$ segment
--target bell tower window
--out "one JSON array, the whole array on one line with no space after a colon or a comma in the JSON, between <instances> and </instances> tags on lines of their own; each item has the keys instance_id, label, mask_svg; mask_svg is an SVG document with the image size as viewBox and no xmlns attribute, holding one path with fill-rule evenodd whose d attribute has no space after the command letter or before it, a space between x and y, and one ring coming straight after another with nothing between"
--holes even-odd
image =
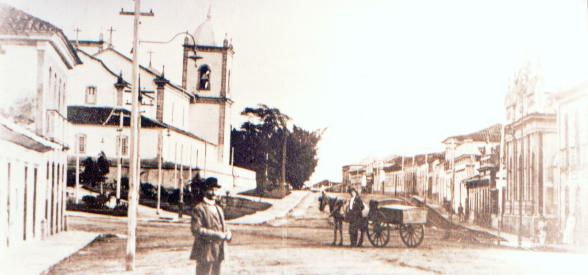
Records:
<instances>
[{"instance_id":1,"label":"bell tower window","mask_svg":"<svg viewBox=\"0 0 588 275\"><path fill-rule=\"evenodd\" d=\"M199 74L198 81L198 90L210 90L210 77L211 71L208 65L202 65L198 70L198 76Z\"/></svg>"}]
</instances>

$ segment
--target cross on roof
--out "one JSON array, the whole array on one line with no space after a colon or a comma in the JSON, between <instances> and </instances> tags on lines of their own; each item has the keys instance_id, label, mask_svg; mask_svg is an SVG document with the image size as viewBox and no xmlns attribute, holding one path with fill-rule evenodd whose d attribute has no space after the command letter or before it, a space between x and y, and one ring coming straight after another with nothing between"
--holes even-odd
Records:
<instances>
[{"instance_id":1,"label":"cross on roof","mask_svg":"<svg viewBox=\"0 0 588 275\"><path fill-rule=\"evenodd\" d=\"M113 29L112 25L109 29L106 30L109 32L109 39L108 41L109 47L112 47L112 33L116 31L116 29Z\"/></svg>"},{"instance_id":2,"label":"cross on roof","mask_svg":"<svg viewBox=\"0 0 588 275\"><path fill-rule=\"evenodd\" d=\"M154 52L152 51L148 51L149 57L149 66L147 67L152 67L152 56Z\"/></svg>"},{"instance_id":3,"label":"cross on roof","mask_svg":"<svg viewBox=\"0 0 588 275\"><path fill-rule=\"evenodd\" d=\"M79 45L79 34L82 30L78 28L77 28L73 30L75 32L76 36L76 45Z\"/></svg>"}]
</instances>

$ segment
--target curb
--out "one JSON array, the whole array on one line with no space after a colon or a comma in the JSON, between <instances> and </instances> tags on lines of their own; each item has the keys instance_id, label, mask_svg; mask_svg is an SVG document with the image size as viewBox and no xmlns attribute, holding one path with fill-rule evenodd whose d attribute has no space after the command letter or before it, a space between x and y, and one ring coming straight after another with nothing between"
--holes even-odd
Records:
<instances>
[{"instance_id":1,"label":"curb","mask_svg":"<svg viewBox=\"0 0 588 275\"><path fill-rule=\"evenodd\" d=\"M270 222L279 220L287 218L294 210L296 208L303 204L306 198L313 194L313 192L307 192L302 198L284 215L279 217L275 217L259 224L262 225L266 225L273 226L275 225L270 224Z\"/></svg>"},{"instance_id":2,"label":"curb","mask_svg":"<svg viewBox=\"0 0 588 275\"><path fill-rule=\"evenodd\" d=\"M106 238L119 237L116 235L99 233L101 234L98 234L90 241L89 242L73 252L69 255L66 256L57 262L44 269L43 271L38 274L43 275L49 274L54 267L63 262L68 260L74 255L80 251L88 247L99 240L106 239Z\"/></svg>"}]
</instances>

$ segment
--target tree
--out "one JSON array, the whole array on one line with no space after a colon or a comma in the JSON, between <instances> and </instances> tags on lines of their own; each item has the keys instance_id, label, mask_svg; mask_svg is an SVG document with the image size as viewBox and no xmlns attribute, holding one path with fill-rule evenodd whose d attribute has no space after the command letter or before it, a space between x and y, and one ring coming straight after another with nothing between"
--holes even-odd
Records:
<instances>
[{"instance_id":1,"label":"tree","mask_svg":"<svg viewBox=\"0 0 588 275\"><path fill-rule=\"evenodd\" d=\"M82 182L87 185L94 187L100 182L100 193L103 194L103 185L106 179L106 176L109 172L110 163L103 151L98 156L96 163L91 157L87 157L82 163L84 170L80 175Z\"/></svg>"},{"instance_id":2,"label":"tree","mask_svg":"<svg viewBox=\"0 0 588 275\"><path fill-rule=\"evenodd\" d=\"M294 125L292 133L288 135L287 153L287 181L296 189L301 189L305 181L309 179L318 163L317 152L318 143L324 131L323 129L312 132L307 131Z\"/></svg>"},{"instance_id":3,"label":"tree","mask_svg":"<svg viewBox=\"0 0 588 275\"><path fill-rule=\"evenodd\" d=\"M96 179L100 184L100 191L103 195L103 186L106 179L106 175L110 172L109 171L110 164L106 157L105 153L102 150L98 156L96 163Z\"/></svg>"},{"instance_id":4,"label":"tree","mask_svg":"<svg viewBox=\"0 0 588 275\"><path fill-rule=\"evenodd\" d=\"M249 117L250 121L244 122L239 130L233 129L231 133L231 144L234 148L234 164L255 171L257 175L258 190L276 188L282 182L289 182L293 188L301 188L303 183L307 180L314 171L318 161L316 148L321 135L322 131L309 132L295 125L291 132L287 126L290 118L278 109L269 107L261 104L254 108L248 107L241 114Z\"/></svg>"},{"instance_id":5,"label":"tree","mask_svg":"<svg viewBox=\"0 0 588 275\"><path fill-rule=\"evenodd\" d=\"M80 174L80 178L83 184L88 185L94 187L96 184L96 165L92 158L88 157L82 161L82 166L84 167L84 171Z\"/></svg>"}]
</instances>

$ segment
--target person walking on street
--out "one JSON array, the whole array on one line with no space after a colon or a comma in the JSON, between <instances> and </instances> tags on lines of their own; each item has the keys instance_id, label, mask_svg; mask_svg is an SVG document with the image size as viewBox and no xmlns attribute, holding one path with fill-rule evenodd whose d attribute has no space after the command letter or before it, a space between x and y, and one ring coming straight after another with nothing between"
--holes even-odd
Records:
<instances>
[{"instance_id":1,"label":"person walking on street","mask_svg":"<svg viewBox=\"0 0 588 275\"><path fill-rule=\"evenodd\" d=\"M359 247L362 246L364 234L364 220L362 216L362 212L365 207L356 189L352 188L349 191L351 197L349 201L348 218L349 222L350 246L354 247L357 246ZM361 233L358 241L358 233L362 232Z\"/></svg>"},{"instance_id":2,"label":"person walking on street","mask_svg":"<svg viewBox=\"0 0 588 275\"><path fill-rule=\"evenodd\" d=\"M194 207L192 212L191 229L194 239L193 247L189 258L196 261L196 275L216 275L220 274L221 264L225 257L225 242L232 240L232 235L225 223L223 209L215 203L215 193L220 186L216 178L210 177L203 181L198 185L200 198L196 198L198 202ZM194 181L199 181L195 176Z\"/></svg>"}]
</instances>

